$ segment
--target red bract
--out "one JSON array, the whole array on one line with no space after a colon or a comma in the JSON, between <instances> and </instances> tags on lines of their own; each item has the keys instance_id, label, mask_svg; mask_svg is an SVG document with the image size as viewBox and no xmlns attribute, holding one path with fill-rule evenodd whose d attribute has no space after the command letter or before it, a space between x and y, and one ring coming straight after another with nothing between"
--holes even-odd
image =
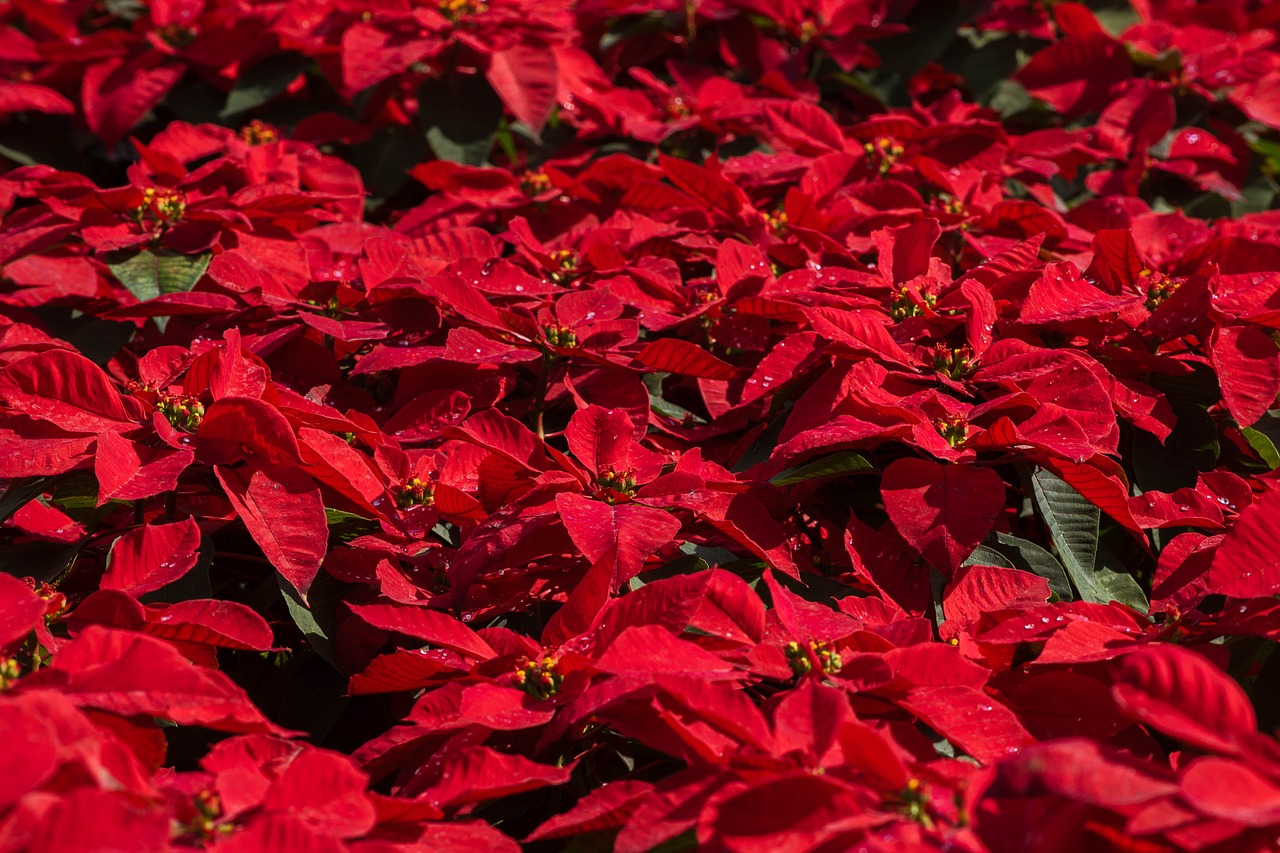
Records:
<instances>
[{"instance_id":1,"label":"red bract","mask_svg":"<svg viewBox=\"0 0 1280 853\"><path fill-rule=\"evenodd\" d=\"M1268 2L892 3L864 0L278 2L12 3L0 13L0 550L0 852L26 850L937 850L1265 851L1280 831L1278 471L1280 467L1280 98L1280 14Z\"/></svg>"}]
</instances>

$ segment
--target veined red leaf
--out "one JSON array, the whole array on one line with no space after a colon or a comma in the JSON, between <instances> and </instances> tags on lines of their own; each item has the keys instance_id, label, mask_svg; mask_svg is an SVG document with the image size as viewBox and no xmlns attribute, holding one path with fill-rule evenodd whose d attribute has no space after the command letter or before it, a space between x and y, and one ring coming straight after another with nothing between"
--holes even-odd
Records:
<instances>
[{"instance_id":1,"label":"veined red leaf","mask_svg":"<svg viewBox=\"0 0 1280 853\"><path fill-rule=\"evenodd\" d=\"M106 589L91 593L64 619L74 634L91 625L136 631L166 640L196 662L209 660L209 647L265 651L272 649L273 635L271 628L257 612L237 602L214 599L194 599L167 605L144 605L123 591Z\"/></svg>"},{"instance_id":2,"label":"veined red leaf","mask_svg":"<svg viewBox=\"0 0 1280 853\"><path fill-rule=\"evenodd\" d=\"M1055 457L1046 457L1040 460L1041 466L1049 470L1069 485L1088 501L1106 513L1141 539L1145 538L1141 526L1133 516L1128 497L1128 485L1123 479L1123 470L1107 457L1096 456L1085 463L1077 463ZM1111 472L1106 472L1101 468L1112 468Z\"/></svg>"},{"instance_id":3,"label":"veined red leaf","mask_svg":"<svg viewBox=\"0 0 1280 853\"><path fill-rule=\"evenodd\" d=\"M1280 592L1280 490L1273 490L1266 493L1241 512L1235 524L1230 527L1213 556L1208 573L1209 589L1216 593L1239 598L1270 596Z\"/></svg>"},{"instance_id":4,"label":"veined red leaf","mask_svg":"<svg viewBox=\"0 0 1280 853\"><path fill-rule=\"evenodd\" d=\"M1180 783L1184 797L1197 811L1225 821L1255 827L1273 827L1280 819L1280 786L1258 773L1244 762L1215 756L1204 756L1193 760L1186 768Z\"/></svg>"},{"instance_id":5,"label":"veined red leaf","mask_svg":"<svg viewBox=\"0 0 1280 853\"><path fill-rule=\"evenodd\" d=\"M644 561L677 534L681 525L675 516L665 511L632 503L611 504L567 492L556 495L556 505L569 536L586 557L594 563L608 556L612 558L615 571L612 582L615 588L640 572Z\"/></svg>"},{"instance_id":6,"label":"veined red leaf","mask_svg":"<svg viewBox=\"0 0 1280 853\"><path fill-rule=\"evenodd\" d=\"M251 702L245 692L221 672L193 665L165 641L145 635L91 625L60 650L51 666L28 677L24 684L33 687L43 684L52 685L80 705L104 710L127 717L140 714L167 719L182 725L198 725L222 731L239 732L281 732Z\"/></svg>"},{"instance_id":7,"label":"veined red leaf","mask_svg":"<svg viewBox=\"0 0 1280 853\"><path fill-rule=\"evenodd\" d=\"M731 218L738 216L749 203L744 191L713 168L714 161L701 166L689 161L659 154L658 164L664 174L675 186L703 202L707 209L713 209Z\"/></svg>"},{"instance_id":8,"label":"veined red leaf","mask_svg":"<svg viewBox=\"0 0 1280 853\"><path fill-rule=\"evenodd\" d=\"M941 224L935 219L923 219L905 226L883 229L873 233L872 238L879 251L877 267L881 275L886 281L896 284L905 282L928 273L933 246L941 235Z\"/></svg>"},{"instance_id":9,"label":"veined red leaf","mask_svg":"<svg viewBox=\"0 0 1280 853\"><path fill-rule=\"evenodd\" d=\"M228 397L216 401L209 406L197 432L197 451L202 463L223 466L245 461L252 465L273 468L300 465L302 461L296 436L287 419L275 408L262 400L246 397Z\"/></svg>"},{"instance_id":10,"label":"veined red leaf","mask_svg":"<svg viewBox=\"0 0 1280 853\"><path fill-rule=\"evenodd\" d=\"M6 749L0 752L0 808L7 810L24 796L36 790L52 776L63 759L58 750L58 732L52 720L46 719L38 699L33 701L29 696L17 695L0 700L0 726L8 735ZM67 702L61 697L54 695L54 701Z\"/></svg>"},{"instance_id":11,"label":"veined red leaf","mask_svg":"<svg viewBox=\"0 0 1280 853\"><path fill-rule=\"evenodd\" d=\"M481 660L496 656L494 650L470 628L455 618L441 611L427 608L403 605L371 604L367 605L351 605L350 609L355 616L375 628L401 634Z\"/></svg>"},{"instance_id":12,"label":"veined red leaf","mask_svg":"<svg viewBox=\"0 0 1280 853\"><path fill-rule=\"evenodd\" d=\"M518 43L513 47L492 53L486 76L506 107L533 132L537 138L555 106L559 76L556 54L552 48Z\"/></svg>"},{"instance_id":13,"label":"veined red leaf","mask_svg":"<svg viewBox=\"0 0 1280 853\"><path fill-rule=\"evenodd\" d=\"M1250 699L1234 680L1196 652L1167 643L1156 643L1138 647L1118 660L1112 690L1116 701L1132 719L1192 745L1213 751L1240 753L1241 739L1256 733L1257 721Z\"/></svg>"},{"instance_id":14,"label":"veined red leaf","mask_svg":"<svg viewBox=\"0 0 1280 853\"><path fill-rule=\"evenodd\" d=\"M75 105L70 101L53 89L40 85L9 80L0 91L0 116L18 112L32 111L50 115L70 115L75 113Z\"/></svg>"},{"instance_id":15,"label":"veined red leaf","mask_svg":"<svg viewBox=\"0 0 1280 853\"><path fill-rule=\"evenodd\" d=\"M870 826L879 821L869 810L866 795L838 779L797 770L765 777L749 785L725 787L719 796L712 799L699 820L703 836L724 839L723 849L744 853L768 853L772 851L796 851L822 849L824 840L838 836L841 831Z\"/></svg>"},{"instance_id":16,"label":"veined red leaf","mask_svg":"<svg viewBox=\"0 0 1280 853\"><path fill-rule=\"evenodd\" d=\"M660 673L697 675L704 678L733 677L734 666L695 644L675 637L660 625L628 627L615 638L596 661L596 666L602 671L616 674L629 673Z\"/></svg>"},{"instance_id":17,"label":"veined red leaf","mask_svg":"<svg viewBox=\"0 0 1280 853\"><path fill-rule=\"evenodd\" d=\"M48 605L27 584L12 575L0 573L0 650L30 634L43 620Z\"/></svg>"},{"instance_id":18,"label":"veined red leaf","mask_svg":"<svg viewBox=\"0 0 1280 853\"><path fill-rule=\"evenodd\" d=\"M648 343L636 357L639 362L654 370L720 381L732 380L738 376L739 369L685 340L670 338L664 338Z\"/></svg>"},{"instance_id":19,"label":"veined red leaf","mask_svg":"<svg viewBox=\"0 0 1280 853\"><path fill-rule=\"evenodd\" d=\"M1241 428L1252 426L1270 409L1276 405L1276 398L1280 390L1280 349L1268 334L1253 327L1228 325L1218 328L1211 347L1211 360L1217 372L1224 402Z\"/></svg>"},{"instance_id":20,"label":"veined red leaf","mask_svg":"<svg viewBox=\"0 0 1280 853\"><path fill-rule=\"evenodd\" d=\"M100 585L102 589L119 589L137 597L155 590L181 578L196 565L201 538L199 528L193 517L169 524L146 525L127 532L116 540L110 552L107 568Z\"/></svg>"},{"instance_id":21,"label":"veined red leaf","mask_svg":"<svg viewBox=\"0 0 1280 853\"><path fill-rule=\"evenodd\" d=\"M98 503L99 507L112 499L128 501L143 499L176 489L178 478L195 459L193 451L176 449L164 445L153 447L124 438L118 432L108 431L99 434L93 459L95 475L99 486Z\"/></svg>"},{"instance_id":22,"label":"veined red leaf","mask_svg":"<svg viewBox=\"0 0 1280 853\"><path fill-rule=\"evenodd\" d=\"M1095 235L1092 245L1095 254L1091 269L1108 293L1117 295L1126 291L1137 293L1141 292L1136 286L1144 267L1131 231L1127 230L1101 230Z\"/></svg>"},{"instance_id":23,"label":"veined red leaf","mask_svg":"<svg viewBox=\"0 0 1280 853\"><path fill-rule=\"evenodd\" d=\"M50 801L33 828L34 832L23 841L22 849L37 851L72 850L161 850L168 846L169 818L164 809L140 803L136 794L126 790L101 790L82 786Z\"/></svg>"},{"instance_id":24,"label":"veined red leaf","mask_svg":"<svg viewBox=\"0 0 1280 853\"><path fill-rule=\"evenodd\" d=\"M949 577L955 572L992 528L1005 503L1005 485L999 475L989 469L956 464L941 464L921 459L906 458L895 461L885 471L881 487L887 513L904 539L937 569Z\"/></svg>"},{"instance_id":25,"label":"veined red leaf","mask_svg":"<svg viewBox=\"0 0 1280 853\"><path fill-rule=\"evenodd\" d=\"M439 772L439 781L424 792L421 796L443 808L453 808L470 803L475 803L567 782L572 771L572 766L557 767L537 763L518 755L506 755L486 746L475 746L453 753L445 758Z\"/></svg>"},{"instance_id":26,"label":"veined red leaf","mask_svg":"<svg viewBox=\"0 0 1280 853\"><path fill-rule=\"evenodd\" d=\"M653 788L651 783L641 781L621 780L593 790L580 800L568 811L546 820L524 840L530 842L557 839L621 827L643 800L649 795Z\"/></svg>"},{"instance_id":27,"label":"veined red leaf","mask_svg":"<svg viewBox=\"0 0 1280 853\"><path fill-rule=\"evenodd\" d=\"M570 450L579 461L593 474L600 474L610 465L620 472L629 467L626 463L634 440L635 427L627 412L617 409L607 409L592 405L578 410L571 418L564 434Z\"/></svg>"},{"instance_id":28,"label":"veined red leaf","mask_svg":"<svg viewBox=\"0 0 1280 853\"><path fill-rule=\"evenodd\" d=\"M884 322L884 315L869 310L849 311L826 307L803 309L813 330L829 340L847 345L862 353L874 356L888 362L906 366L911 364L911 358L892 338Z\"/></svg>"},{"instance_id":29,"label":"veined red leaf","mask_svg":"<svg viewBox=\"0 0 1280 853\"><path fill-rule=\"evenodd\" d=\"M142 423L148 415L147 407L139 400L121 395L102 370L90 360L77 353L56 349L31 355L0 369L0 402L30 418L52 422L67 432L95 433L134 428Z\"/></svg>"},{"instance_id":30,"label":"veined red leaf","mask_svg":"<svg viewBox=\"0 0 1280 853\"><path fill-rule=\"evenodd\" d=\"M982 690L970 686L953 685L916 688L910 691L901 705L983 764L995 762L1035 742L1019 721L1011 709Z\"/></svg>"},{"instance_id":31,"label":"veined red leaf","mask_svg":"<svg viewBox=\"0 0 1280 853\"><path fill-rule=\"evenodd\" d=\"M1054 109L1070 118L1096 110L1104 104L1110 87L1115 83L1128 78L1131 72L1131 63L1122 44L1103 32L1063 39L1034 54L1030 62L1019 70L1014 77L1033 95L1049 103Z\"/></svg>"},{"instance_id":32,"label":"veined red leaf","mask_svg":"<svg viewBox=\"0 0 1280 853\"><path fill-rule=\"evenodd\" d=\"M379 655L362 670L351 678L348 689L350 696L417 690L430 684L439 677L465 673L469 666L468 662L460 656L444 650L400 650L387 654Z\"/></svg>"},{"instance_id":33,"label":"veined red leaf","mask_svg":"<svg viewBox=\"0 0 1280 853\"><path fill-rule=\"evenodd\" d=\"M376 821L376 812L365 791L370 777L355 767L348 757L328 750L307 748L294 758L271 783L261 801L264 811L286 814L316 832L329 837L344 838L362 835L372 829Z\"/></svg>"},{"instance_id":34,"label":"veined red leaf","mask_svg":"<svg viewBox=\"0 0 1280 853\"><path fill-rule=\"evenodd\" d=\"M54 475L65 473L87 458L87 453L94 440L92 436L67 436L50 423L41 421L32 421L25 418L0 416L0 478L17 478Z\"/></svg>"},{"instance_id":35,"label":"veined red leaf","mask_svg":"<svg viewBox=\"0 0 1280 853\"><path fill-rule=\"evenodd\" d=\"M295 469L281 469L269 474L263 471L218 466L213 470L239 517L270 562L298 591L304 601L327 550L328 534L327 519L320 491L309 477Z\"/></svg>"},{"instance_id":36,"label":"veined red leaf","mask_svg":"<svg viewBox=\"0 0 1280 853\"><path fill-rule=\"evenodd\" d=\"M114 146L154 107L160 103L187 70L184 65L174 62L155 62L166 58L156 51L140 53L132 60L109 59L91 64L83 74L82 101L86 121L92 131L103 139L107 146Z\"/></svg>"},{"instance_id":37,"label":"veined red leaf","mask_svg":"<svg viewBox=\"0 0 1280 853\"><path fill-rule=\"evenodd\" d=\"M774 135L801 154L815 155L845 151L844 136L839 126L828 112L819 107L801 100L789 100L778 106L765 107Z\"/></svg>"}]
</instances>

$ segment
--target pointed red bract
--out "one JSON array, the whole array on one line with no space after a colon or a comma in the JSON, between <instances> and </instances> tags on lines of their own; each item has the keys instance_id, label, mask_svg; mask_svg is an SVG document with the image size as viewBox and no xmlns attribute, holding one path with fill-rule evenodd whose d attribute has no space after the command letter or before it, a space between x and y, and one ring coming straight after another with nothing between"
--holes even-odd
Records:
<instances>
[{"instance_id":1,"label":"pointed red bract","mask_svg":"<svg viewBox=\"0 0 1280 853\"><path fill-rule=\"evenodd\" d=\"M968 466L943 464L917 459L901 459L886 468L881 488L886 509L899 534L933 566L948 576L954 574L964 560L991 530L1004 505L1005 487L999 475L992 470Z\"/></svg>"},{"instance_id":2,"label":"pointed red bract","mask_svg":"<svg viewBox=\"0 0 1280 853\"><path fill-rule=\"evenodd\" d=\"M308 477L294 470L286 469L269 474L260 470L217 467L216 475L238 515L273 566L305 597L327 551L328 527L320 491Z\"/></svg>"},{"instance_id":3,"label":"pointed red bract","mask_svg":"<svg viewBox=\"0 0 1280 853\"><path fill-rule=\"evenodd\" d=\"M80 706L108 711L126 717L140 714L169 720L184 725L198 725L218 730L235 732L272 731L278 730L251 702L246 694L223 673L194 666L164 641L140 634L89 626L71 643L62 649L51 667L24 681L24 687L46 686L61 691Z\"/></svg>"},{"instance_id":4,"label":"pointed red bract","mask_svg":"<svg viewBox=\"0 0 1280 853\"><path fill-rule=\"evenodd\" d=\"M1121 708L1135 720L1195 746L1225 752L1236 752L1242 740L1256 731L1257 722L1253 707L1237 683L1195 652L1168 645L1149 645L1128 653L1118 661L1113 693Z\"/></svg>"},{"instance_id":5,"label":"pointed red bract","mask_svg":"<svg viewBox=\"0 0 1280 853\"><path fill-rule=\"evenodd\" d=\"M1280 591L1280 490L1273 490L1266 493L1241 513L1238 521L1232 526L1215 552L1208 569L1208 583L1214 592L1241 598L1273 595Z\"/></svg>"},{"instance_id":6,"label":"pointed red bract","mask_svg":"<svg viewBox=\"0 0 1280 853\"><path fill-rule=\"evenodd\" d=\"M137 596L153 591L178 580L196 565L200 543L200 531L194 519L188 518L181 522L159 525L146 525L125 534L113 544L109 563L100 585L102 589L120 589Z\"/></svg>"},{"instance_id":7,"label":"pointed red bract","mask_svg":"<svg viewBox=\"0 0 1280 853\"><path fill-rule=\"evenodd\" d=\"M53 350L27 357L0 370L0 401L27 417L48 421L69 432L97 433L136 427L147 414L140 401L122 396L99 367L81 355L63 350Z\"/></svg>"},{"instance_id":8,"label":"pointed red bract","mask_svg":"<svg viewBox=\"0 0 1280 853\"><path fill-rule=\"evenodd\" d=\"M1226 406L1241 427L1252 426L1267 411L1276 405L1277 394L1280 394L1280 348L1268 334L1250 327L1226 326L1219 329L1212 348L1213 363L1218 376Z\"/></svg>"}]
</instances>

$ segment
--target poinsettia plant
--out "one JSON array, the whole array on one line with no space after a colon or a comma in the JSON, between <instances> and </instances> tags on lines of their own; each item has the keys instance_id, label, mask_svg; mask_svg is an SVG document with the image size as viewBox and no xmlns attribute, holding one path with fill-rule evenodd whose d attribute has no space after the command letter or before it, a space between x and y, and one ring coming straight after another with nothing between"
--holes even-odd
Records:
<instances>
[{"instance_id":1,"label":"poinsettia plant","mask_svg":"<svg viewBox=\"0 0 1280 853\"><path fill-rule=\"evenodd\" d=\"M14 0L0 8L0 676L0 850L455 851L1266 851L1280 842L1280 217L1280 6L1260 0L1084 2L868 0L237 2L230 0Z\"/></svg>"}]
</instances>

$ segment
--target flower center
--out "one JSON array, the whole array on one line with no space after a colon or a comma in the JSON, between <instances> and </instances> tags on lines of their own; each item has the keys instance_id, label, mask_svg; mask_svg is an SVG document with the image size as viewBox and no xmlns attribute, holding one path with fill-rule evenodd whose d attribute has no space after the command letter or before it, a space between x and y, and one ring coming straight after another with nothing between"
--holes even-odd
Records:
<instances>
[{"instance_id":1,"label":"flower center","mask_svg":"<svg viewBox=\"0 0 1280 853\"><path fill-rule=\"evenodd\" d=\"M876 163L879 172L882 176L888 173L905 151L903 145L888 137L879 137L873 142L865 143L863 147L865 154Z\"/></svg>"},{"instance_id":2,"label":"flower center","mask_svg":"<svg viewBox=\"0 0 1280 853\"><path fill-rule=\"evenodd\" d=\"M533 197L541 194L553 188L552 180L544 170L527 170L521 175L520 182L521 190L527 195Z\"/></svg>"},{"instance_id":3,"label":"flower center","mask_svg":"<svg viewBox=\"0 0 1280 853\"><path fill-rule=\"evenodd\" d=\"M433 490L429 482L426 482L415 476L402 485L397 493L396 500L398 506L405 509L417 506L431 506L434 502Z\"/></svg>"},{"instance_id":4,"label":"flower center","mask_svg":"<svg viewBox=\"0 0 1280 853\"><path fill-rule=\"evenodd\" d=\"M940 343L934 347L933 366L936 371L953 379L961 379L971 373L973 368L972 363L973 351L968 345L952 348Z\"/></svg>"},{"instance_id":5,"label":"flower center","mask_svg":"<svg viewBox=\"0 0 1280 853\"><path fill-rule=\"evenodd\" d=\"M273 128L256 119L254 119L240 130L241 140L247 144L256 146L273 143L279 139L277 131Z\"/></svg>"},{"instance_id":6,"label":"flower center","mask_svg":"<svg viewBox=\"0 0 1280 853\"><path fill-rule=\"evenodd\" d=\"M543 328L547 343L552 346L568 348L573 348L578 345L578 341L574 332L570 327L559 325L548 325Z\"/></svg>"},{"instance_id":7,"label":"flower center","mask_svg":"<svg viewBox=\"0 0 1280 853\"><path fill-rule=\"evenodd\" d=\"M934 419L933 424L936 430L952 447L956 447L964 443L968 437L968 426L967 419L961 415L950 415L945 417Z\"/></svg>"},{"instance_id":8,"label":"flower center","mask_svg":"<svg viewBox=\"0 0 1280 853\"><path fill-rule=\"evenodd\" d=\"M563 677L558 671L558 660L551 656L545 655L537 659L522 658L517 665L515 676L517 685L535 699L547 699L557 693L563 681Z\"/></svg>"},{"instance_id":9,"label":"flower center","mask_svg":"<svg viewBox=\"0 0 1280 853\"><path fill-rule=\"evenodd\" d=\"M889 312L892 319L899 321L909 317L920 316L924 314L924 309L920 303L931 308L937 304L937 294L928 289L923 288L918 292L919 300L914 298L911 289L904 285L897 290L889 307Z\"/></svg>"},{"instance_id":10,"label":"flower center","mask_svg":"<svg viewBox=\"0 0 1280 853\"><path fill-rule=\"evenodd\" d=\"M163 393L157 399L156 408L174 428L194 433L199 427L205 414L205 408L194 396Z\"/></svg>"},{"instance_id":11,"label":"flower center","mask_svg":"<svg viewBox=\"0 0 1280 853\"><path fill-rule=\"evenodd\" d=\"M452 22L457 22L464 19L487 11L488 5L482 0L439 0L439 11Z\"/></svg>"},{"instance_id":12,"label":"flower center","mask_svg":"<svg viewBox=\"0 0 1280 853\"><path fill-rule=\"evenodd\" d=\"M637 488L633 469L616 470L613 466L609 466L605 470L598 474L596 482L601 489L601 494L596 495L613 504L620 497L633 497Z\"/></svg>"},{"instance_id":13,"label":"flower center","mask_svg":"<svg viewBox=\"0 0 1280 853\"><path fill-rule=\"evenodd\" d=\"M815 657L822 672L829 675L836 674L843 666L842 656L826 641L812 641L803 645L793 640L787 646L785 652L788 662L796 676L802 676L812 671Z\"/></svg>"}]
</instances>

